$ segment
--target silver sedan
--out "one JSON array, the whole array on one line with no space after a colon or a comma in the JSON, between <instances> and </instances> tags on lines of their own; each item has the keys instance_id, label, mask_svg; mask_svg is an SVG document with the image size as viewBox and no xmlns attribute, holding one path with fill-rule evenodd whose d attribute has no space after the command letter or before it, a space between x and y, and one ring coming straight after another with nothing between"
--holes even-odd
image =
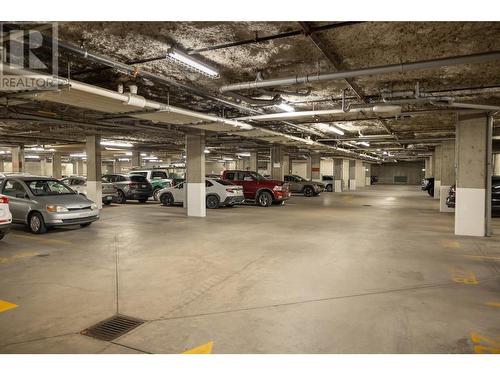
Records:
<instances>
[{"instance_id":1,"label":"silver sedan","mask_svg":"<svg viewBox=\"0 0 500 375\"><path fill-rule=\"evenodd\" d=\"M27 224L31 232L38 234L46 232L47 228L74 225L87 226L99 219L99 210L96 204L55 179L45 177L27 176L7 176L0 183L0 193L9 197L9 206L14 222Z\"/></svg>"}]
</instances>

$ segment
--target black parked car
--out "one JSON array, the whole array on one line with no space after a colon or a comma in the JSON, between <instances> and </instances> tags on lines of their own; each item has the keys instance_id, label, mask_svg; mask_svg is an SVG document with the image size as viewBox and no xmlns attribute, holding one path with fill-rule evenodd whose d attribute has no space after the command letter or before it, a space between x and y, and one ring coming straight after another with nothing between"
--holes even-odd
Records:
<instances>
[{"instance_id":1,"label":"black parked car","mask_svg":"<svg viewBox=\"0 0 500 375\"><path fill-rule=\"evenodd\" d=\"M147 178L141 175L108 174L102 176L103 180L114 184L117 189L117 195L116 202L121 204L126 203L127 200L137 200L141 203L145 203L152 194L153 190L151 185Z\"/></svg>"},{"instance_id":2,"label":"black parked car","mask_svg":"<svg viewBox=\"0 0 500 375\"><path fill-rule=\"evenodd\" d=\"M421 188L423 191L427 191L430 196L433 197L434 195L434 179L433 177L429 177L422 180L422 183Z\"/></svg>"},{"instance_id":3,"label":"black parked car","mask_svg":"<svg viewBox=\"0 0 500 375\"><path fill-rule=\"evenodd\" d=\"M492 191L491 198L492 196L491 208L493 216L500 216L500 176L492 176ZM446 201L446 205L451 208L455 208L456 190L455 185L450 188L448 196Z\"/></svg>"}]
</instances>

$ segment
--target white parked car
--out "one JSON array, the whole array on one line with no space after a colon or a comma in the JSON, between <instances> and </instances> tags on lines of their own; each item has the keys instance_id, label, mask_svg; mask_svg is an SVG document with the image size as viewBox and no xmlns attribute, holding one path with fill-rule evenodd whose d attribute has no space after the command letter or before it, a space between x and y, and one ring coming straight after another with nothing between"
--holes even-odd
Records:
<instances>
[{"instance_id":1,"label":"white parked car","mask_svg":"<svg viewBox=\"0 0 500 375\"><path fill-rule=\"evenodd\" d=\"M86 177L76 176L73 176L62 179L61 182L68 186L73 190L82 195L87 196L86 181ZM102 200L103 204L108 205L117 199L117 189L115 185L104 180L102 182Z\"/></svg>"},{"instance_id":2,"label":"white parked car","mask_svg":"<svg viewBox=\"0 0 500 375\"><path fill-rule=\"evenodd\" d=\"M206 207L210 209L217 208L223 206L227 206L231 207L244 202L244 196L242 187L225 180L218 179L206 178L205 182L206 186ZM171 206L175 204L183 203L185 198L185 181L173 187L168 187L161 190L159 194L160 202L166 206Z\"/></svg>"},{"instance_id":3,"label":"white parked car","mask_svg":"<svg viewBox=\"0 0 500 375\"><path fill-rule=\"evenodd\" d=\"M9 209L9 201L8 197L5 196L0 194L0 240L7 234L10 229L10 228L12 221L12 217L11 213Z\"/></svg>"}]
</instances>

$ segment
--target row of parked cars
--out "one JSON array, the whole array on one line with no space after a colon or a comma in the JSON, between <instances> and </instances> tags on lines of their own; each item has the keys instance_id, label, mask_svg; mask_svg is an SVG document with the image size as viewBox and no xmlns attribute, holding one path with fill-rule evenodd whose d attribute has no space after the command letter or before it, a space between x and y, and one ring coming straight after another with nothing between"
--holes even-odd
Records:
<instances>
[{"instance_id":1,"label":"row of parked cars","mask_svg":"<svg viewBox=\"0 0 500 375\"><path fill-rule=\"evenodd\" d=\"M491 193L491 210L493 216L500 216L500 176L492 176ZM421 188L423 191L427 191L430 196L433 197L435 192L434 189L434 183L435 179L432 177L423 179ZM446 201L446 205L450 208L455 208L456 200L456 184L450 187Z\"/></svg>"},{"instance_id":2,"label":"row of parked cars","mask_svg":"<svg viewBox=\"0 0 500 375\"><path fill-rule=\"evenodd\" d=\"M26 224L31 232L38 234L46 232L48 228L74 225L87 226L99 219L100 214L97 205L87 198L87 182L85 177L77 176L66 177L60 180L23 174L0 175L0 239L4 236L12 222ZM325 184L307 180L295 175L286 175L283 181L266 178L256 172L239 170L226 170L221 175L207 176L205 181L206 189L206 207L212 209L226 206L230 207L247 202L255 202L258 206L266 207L276 204L281 204L290 198L291 193L300 193L308 197L317 195L325 190ZM157 170L139 170L124 174L106 174L102 176L102 202L106 205L113 203L125 203L129 200L136 200L142 204L152 197L166 206L183 203L186 195L184 179L180 178L171 179L165 171Z\"/></svg>"}]
</instances>

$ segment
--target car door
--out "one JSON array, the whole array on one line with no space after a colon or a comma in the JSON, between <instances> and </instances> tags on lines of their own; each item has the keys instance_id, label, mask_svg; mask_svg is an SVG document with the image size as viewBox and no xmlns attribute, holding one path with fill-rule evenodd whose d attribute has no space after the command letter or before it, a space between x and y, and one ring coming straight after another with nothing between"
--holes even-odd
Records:
<instances>
[{"instance_id":1,"label":"car door","mask_svg":"<svg viewBox=\"0 0 500 375\"><path fill-rule=\"evenodd\" d=\"M284 177L284 181L289 183L291 193L292 192L300 192L301 190L301 186L299 186L299 184L296 180L294 176L291 176L289 175Z\"/></svg>"},{"instance_id":2,"label":"car door","mask_svg":"<svg viewBox=\"0 0 500 375\"><path fill-rule=\"evenodd\" d=\"M251 172L238 172L237 177L240 182L239 184L243 186L244 194L246 199L255 199L255 197L258 187L258 180L257 182Z\"/></svg>"},{"instance_id":3,"label":"car door","mask_svg":"<svg viewBox=\"0 0 500 375\"><path fill-rule=\"evenodd\" d=\"M20 181L8 179L5 183L2 190L2 194L9 197L9 209L11 212L14 221L19 222L25 222L30 209L31 203L29 196L25 187Z\"/></svg>"},{"instance_id":4,"label":"car door","mask_svg":"<svg viewBox=\"0 0 500 375\"><path fill-rule=\"evenodd\" d=\"M184 182L175 186L172 190L172 194L174 198L174 202L184 203L185 193L185 184Z\"/></svg>"}]
</instances>

